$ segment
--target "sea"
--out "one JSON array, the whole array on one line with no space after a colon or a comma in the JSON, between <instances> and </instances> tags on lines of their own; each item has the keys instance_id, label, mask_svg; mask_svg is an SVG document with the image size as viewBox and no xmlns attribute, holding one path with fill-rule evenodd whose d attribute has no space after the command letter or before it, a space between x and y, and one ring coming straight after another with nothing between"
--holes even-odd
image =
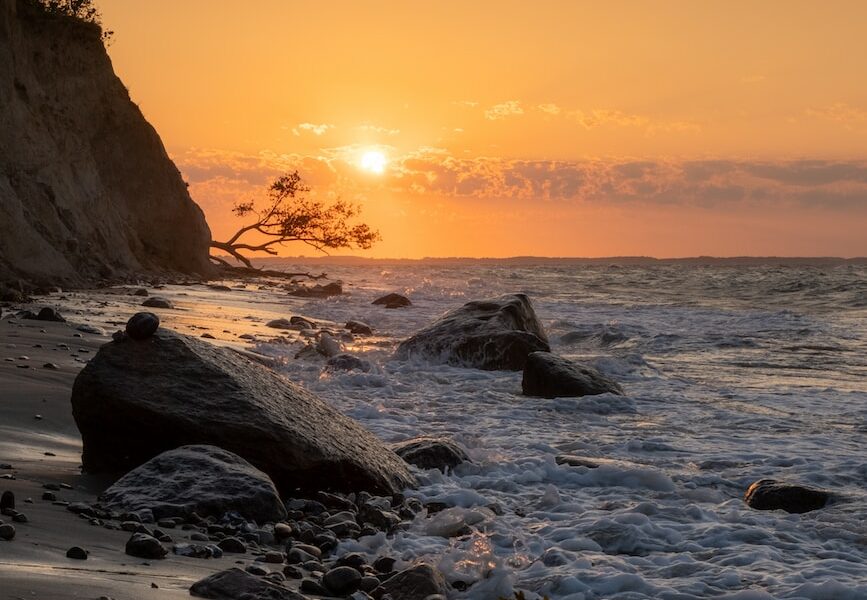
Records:
<instances>
[{"instance_id":1,"label":"sea","mask_svg":"<svg viewBox=\"0 0 867 600\"><path fill-rule=\"evenodd\" d=\"M407 494L449 507L431 516L421 515L404 531L344 543L341 550L432 562L445 574L454 598L597 600L788 599L867 600L867 266L865 262L773 260L731 261L389 261L325 264L292 259L268 263L269 268L326 272L344 283L345 295L305 301L292 312L328 322L363 321L375 328L375 336L345 342L345 350L371 362L371 371L331 372L315 361L295 360L296 346L259 341L254 349L282 360L281 370L390 443L421 435L450 437L466 448L472 461L448 473L419 471L420 487ZM518 292L529 295L556 354L596 368L621 383L627 394L548 399L523 397L520 372L490 371L392 358L397 343L464 302ZM801 515L750 509L742 499L749 484L764 477L832 490L833 504ZM389 311L370 302L390 291L409 296L413 306ZM555 459L564 453L600 462L598 469L560 465Z\"/></svg>"}]
</instances>

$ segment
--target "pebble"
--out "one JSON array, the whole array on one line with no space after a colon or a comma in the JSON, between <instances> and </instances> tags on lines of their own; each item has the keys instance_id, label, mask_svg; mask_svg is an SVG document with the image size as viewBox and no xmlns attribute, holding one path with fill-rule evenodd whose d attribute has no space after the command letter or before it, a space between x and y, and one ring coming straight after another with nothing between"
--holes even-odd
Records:
<instances>
[{"instance_id":1,"label":"pebble","mask_svg":"<svg viewBox=\"0 0 867 600\"><path fill-rule=\"evenodd\" d=\"M249 565L245 568L246 572L259 576L266 576L270 571L264 567L258 564L254 563Z\"/></svg>"},{"instance_id":2,"label":"pebble","mask_svg":"<svg viewBox=\"0 0 867 600\"><path fill-rule=\"evenodd\" d=\"M54 502L57 501L57 495L52 492L47 491L42 494L42 500Z\"/></svg>"},{"instance_id":3,"label":"pebble","mask_svg":"<svg viewBox=\"0 0 867 600\"><path fill-rule=\"evenodd\" d=\"M0 527L0 539L7 540L12 540L15 536L16 531L14 526L10 524L2 524Z\"/></svg>"},{"instance_id":4,"label":"pebble","mask_svg":"<svg viewBox=\"0 0 867 600\"><path fill-rule=\"evenodd\" d=\"M15 510L15 497L13 492L9 491L5 491L0 498L0 512L3 512L7 510Z\"/></svg>"},{"instance_id":5,"label":"pebble","mask_svg":"<svg viewBox=\"0 0 867 600\"><path fill-rule=\"evenodd\" d=\"M374 569L379 573L383 573L384 574L393 572L396 561L395 559L387 556L381 556L374 561L373 564Z\"/></svg>"},{"instance_id":6,"label":"pebble","mask_svg":"<svg viewBox=\"0 0 867 600\"><path fill-rule=\"evenodd\" d=\"M268 551L264 556L264 562L276 564L282 564L285 560L285 556L282 552L276 551Z\"/></svg>"},{"instance_id":7,"label":"pebble","mask_svg":"<svg viewBox=\"0 0 867 600\"><path fill-rule=\"evenodd\" d=\"M82 548L78 546L72 546L66 553L67 558L79 560L86 560L88 557L88 552Z\"/></svg>"}]
</instances>

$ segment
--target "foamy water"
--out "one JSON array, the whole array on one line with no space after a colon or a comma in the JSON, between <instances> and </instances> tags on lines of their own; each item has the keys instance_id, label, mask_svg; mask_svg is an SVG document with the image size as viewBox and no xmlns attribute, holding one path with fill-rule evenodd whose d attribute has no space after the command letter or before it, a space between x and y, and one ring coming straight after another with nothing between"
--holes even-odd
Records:
<instances>
[{"instance_id":1,"label":"foamy water","mask_svg":"<svg viewBox=\"0 0 867 600\"><path fill-rule=\"evenodd\" d=\"M377 329L374 342L356 341L347 348L375 364L371 373L322 374L320 363L287 360L286 372L389 442L423 434L452 436L464 445L474 461L448 475L425 472L416 494L425 501L442 501L454 507L431 518L418 518L410 530L391 538L365 538L344 548L435 561L455 586L455 598L491 599L520 589L554 598L589 599L797 598L840 600L867 598L867 458L864 451L867 416L867 271L864 266L815 267L563 266L512 267L480 264L442 267L427 265L330 267L330 276L343 279L350 295L305 303L300 313L329 321L363 320ZM548 400L522 397L519 373L495 372L390 360L395 343L463 302L510 292L529 293L557 354L592 364L624 385L627 397L602 396ZM742 501L743 492L752 481L768 477L827 488L843 495L837 504L803 515L750 510ZM400 311L371 306L375 296L394 291L407 294L415 305ZM602 460L599 469L556 465L555 456L563 452ZM262 344L259 351L290 358L298 347ZM467 522L475 533L459 538L445 537ZM484 508L496 502L503 515Z\"/></svg>"}]
</instances>

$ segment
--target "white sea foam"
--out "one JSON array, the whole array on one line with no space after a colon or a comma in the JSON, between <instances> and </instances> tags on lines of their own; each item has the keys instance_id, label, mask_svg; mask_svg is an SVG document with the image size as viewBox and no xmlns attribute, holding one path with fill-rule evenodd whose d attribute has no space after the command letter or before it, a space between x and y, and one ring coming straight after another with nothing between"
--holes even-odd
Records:
<instances>
[{"instance_id":1,"label":"white sea foam","mask_svg":"<svg viewBox=\"0 0 867 600\"><path fill-rule=\"evenodd\" d=\"M525 589L527 598L598 599L854 600L867 598L867 522L864 439L867 428L867 323L864 304L867 274L863 267L828 268L568 267L479 266L405 266L336 268L352 295L336 300L314 300L302 307L305 315L339 324L354 318L371 324L379 337L375 344L358 337L347 349L375 364L371 373L321 373L321 365L288 359L284 370L390 443L419 434L450 435L466 447L473 461L445 475L435 471L420 473L421 486L412 495L452 507L432 516L421 515L410 529L388 539L381 535L346 543L346 549L397 556L406 563L423 557L442 568L457 598L491 599ZM622 383L628 395L546 400L521 396L520 373L493 372L390 360L394 344L465 301L518 290L532 297L556 352L593 365ZM821 510L801 515L750 510L741 500L748 483L767 476L833 489L842 499ZM414 306L397 311L371 306L371 299L391 290L409 294ZM599 463L599 468L558 465L555 456L568 453ZM257 349L286 358L298 350L280 344Z\"/></svg>"}]
</instances>

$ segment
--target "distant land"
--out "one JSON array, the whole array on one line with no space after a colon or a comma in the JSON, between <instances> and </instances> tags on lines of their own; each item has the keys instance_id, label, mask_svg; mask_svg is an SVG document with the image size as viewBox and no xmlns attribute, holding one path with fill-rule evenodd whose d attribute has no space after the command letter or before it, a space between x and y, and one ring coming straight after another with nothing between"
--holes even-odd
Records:
<instances>
[{"instance_id":1,"label":"distant land","mask_svg":"<svg viewBox=\"0 0 867 600\"><path fill-rule=\"evenodd\" d=\"M622 265L697 265L752 266L768 265L795 266L867 265L867 257L754 257L750 256L734 257L717 257L707 256L672 258L659 258L639 256L620 256L591 258L581 257L550 257L520 256L503 258L441 257L427 257L419 259L401 258L372 258L347 255L333 256L299 256L290 257L266 257L253 259L254 263L264 266L272 266L283 263L312 263L338 265L369 264L405 264L417 263L449 265L454 264L550 265L565 265L576 264L599 265L613 264Z\"/></svg>"}]
</instances>

